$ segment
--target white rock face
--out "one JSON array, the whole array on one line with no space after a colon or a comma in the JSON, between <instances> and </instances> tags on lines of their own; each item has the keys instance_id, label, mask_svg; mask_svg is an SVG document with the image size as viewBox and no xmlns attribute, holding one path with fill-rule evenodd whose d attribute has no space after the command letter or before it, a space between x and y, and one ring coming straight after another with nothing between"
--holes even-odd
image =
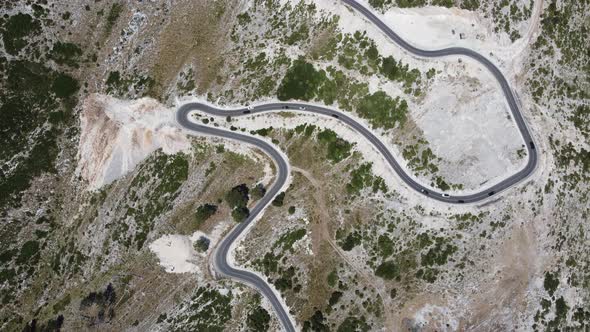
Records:
<instances>
[{"instance_id":1,"label":"white rock face","mask_svg":"<svg viewBox=\"0 0 590 332\"><path fill-rule=\"evenodd\" d=\"M96 189L121 177L131 170L151 153L160 148L164 153L171 154L189 150L191 145L188 138L177 125L174 119L174 109L169 109L149 97L133 101L123 101L104 95L92 94L84 102L81 117L81 132L78 155L79 161L77 173L89 182L89 190Z\"/></svg>"},{"instance_id":2,"label":"white rock face","mask_svg":"<svg viewBox=\"0 0 590 332\"><path fill-rule=\"evenodd\" d=\"M150 244L149 248L154 252L160 261L160 265L165 268L166 272L173 273L195 273L199 272L199 268L197 265L197 254L193 247L193 243L188 236L180 235L165 235Z\"/></svg>"},{"instance_id":3,"label":"white rock face","mask_svg":"<svg viewBox=\"0 0 590 332\"><path fill-rule=\"evenodd\" d=\"M427 93L418 110L413 112L415 121L422 130L434 153L444 159L447 165L442 165L439 173L451 182L463 184L468 191L480 188L485 183L496 183L514 173L526 163L527 157L517 158L516 151L523 147L524 142L515 124L505 99L491 75L471 61L464 61L463 65L457 64L458 70L448 75L440 75L434 79L433 85Z\"/></svg>"},{"instance_id":4,"label":"white rock face","mask_svg":"<svg viewBox=\"0 0 590 332\"><path fill-rule=\"evenodd\" d=\"M224 231L233 226L234 223L230 221L220 221L208 234L201 231L196 231L190 236L175 234L165 235L152 242L149 246L150 250L158 257L160 265L169 273L195 273L199 274L201 271L199 265L205 264L207 255L212 252ZM198 253L193 247L200 237L206 237L209 241L209 249L205 252Z\"/></svg>"}]
</instances>

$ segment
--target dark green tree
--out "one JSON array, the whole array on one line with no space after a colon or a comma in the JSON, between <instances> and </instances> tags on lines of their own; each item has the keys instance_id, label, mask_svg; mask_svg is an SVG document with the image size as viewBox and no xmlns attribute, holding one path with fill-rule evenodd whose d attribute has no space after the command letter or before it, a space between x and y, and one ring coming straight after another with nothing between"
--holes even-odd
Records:
<instances>
[{"instance_id":1,"label":"dark green tree","mask_svg":"<svg viewBox=\"0 0 590 332\"><path fill-rule=\"evenodd\" d=\"M267 331L270 327L270 320L271 318L267 310L259 306L258 306L250 312L247 318L247 326L250 331L263 332Z\"/></svg>"},{"instance_id":2,"label":"dark green tree","mask_svg":"<svg viewBox=\"0 0 590 332\"><path fill-rule=\"evenodd\" d=\"M241 207L245 207L247 205L249 198L249 191L248 187L244 184L239 185L234 187L226 194L225 199L228 204L231 208Z\"/></svg>"}]
</instances>

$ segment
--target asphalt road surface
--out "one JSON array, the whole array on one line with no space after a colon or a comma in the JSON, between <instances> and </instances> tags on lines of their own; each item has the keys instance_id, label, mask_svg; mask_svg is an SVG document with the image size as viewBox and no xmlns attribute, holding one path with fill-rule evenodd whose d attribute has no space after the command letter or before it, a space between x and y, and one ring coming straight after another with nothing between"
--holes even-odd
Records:
<instances>
[{"instance_id":1,"label":"asphalt road surface","mask_svg":"<svg viewBox=\"0 0 590 332\"><path fill-rule=\"evenodd\" d=\"M221 274L248 284L256 288L269 300L285 330L290 332L296 330L286 310L266 281L253 273L233 268L228 264L227 257L231 246L243 231L277 195L287 180L288 163L274 147L265 141L248 135L196 123L189 118L191 111L197 111L212 115L237 117L245 115L275 111L292 111L312 113L332 117L347 124L362 135L381 153L388 163L406 185L429 198L448 203L458 204L479 202L499 193L524 179L534 171L537 161L537 152L532 138L520 112L514 95L507 81L498 68L485 57L470 49L455 47L438 50L424 50L416 48L402 39L365 7L353 0L341 0L362 14L385 33L389 38L412 55L428 58L435 58L447 56L464 56L476 60L490 71L498 82L506 99L514 120L521 134L528 153L528 161L524 168L500 182L475 193L467 195L444 195L418 183L404 171L384 144L368 129L340 111L309 104L293 102L260 104L252 107L228 110L201 103L190 103L182 105L177 111L176 120L184 128L199 134L211 135L234 140L253 145L271 157L277 166L277 178L266 194L251 211L249 217L233 229L220 243L214 256L214 264L217 271Z\"/></svg>"}]
</instances>

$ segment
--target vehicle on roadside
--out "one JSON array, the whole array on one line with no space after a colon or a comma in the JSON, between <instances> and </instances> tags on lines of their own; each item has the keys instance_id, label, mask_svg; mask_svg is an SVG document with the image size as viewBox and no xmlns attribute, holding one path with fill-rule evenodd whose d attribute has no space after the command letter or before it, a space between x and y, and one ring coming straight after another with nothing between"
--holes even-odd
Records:
<instances>
[{"instance_id":1,"label":"vehicle on roadside","mask_svg":"<svg viewBox=\"0 0 590 332\"><path fill-rule=\"evenodd\" d=\"M442 193L442 197L450 197L450 195L446 193Z\"/></svg>"}]
</instances>

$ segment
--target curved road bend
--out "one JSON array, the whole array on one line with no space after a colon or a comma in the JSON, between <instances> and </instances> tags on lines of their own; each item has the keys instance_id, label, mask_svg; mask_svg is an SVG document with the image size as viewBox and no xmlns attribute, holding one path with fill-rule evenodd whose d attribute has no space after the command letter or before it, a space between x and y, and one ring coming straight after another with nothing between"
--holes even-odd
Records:
<instances>
[{"instance_id":1,"label":"curved road bend","mask_svg":"<svg viewBox=\"0 0 590 332\"><path fill-rule=\"evenodd\" d=\"M279 192L288 179L288 166L287 162L276 149L265 141L254 137L225 130L198 124L189 120L189 114L194 110L200 110L200 104L190 103L181 106L177 111L176 115L176 119L179 124L185 128L196 133L210 135L237 140L241 142L247 143L255 146L271 157L277 166L277 177L273 184L262 198L250 212L249 217L232 229L228 235L221 241L216 250L214 256L214 265L217 271L223 275L243 282L252 286L260 291L270 302L278 316L278 318L286 331L291 332L296 331L288 314L283 306L273 291L267 283L254 273L248 271L236 269L230 266L227 260L228 254L231 246L244 230L251 223Z\"/></svg>"},{"instance_id":2,"label":"curved road bend","mask_svg":"<svg viewBox=\"0 0 590 332\"><path fill-rule=\"evenodd\" d=\"M234 132L198 124L189 120L189 114L196 110L216 116L237 116L281 110L293 110L334 117L350 126L364 136L383 156L397 174L408 186L428 197L447 203L468 203L481 201L519 182L532 173L537 164L537 153L531 136L520 112L513 93L507 81L498 68L485 57L474 51L465 48L455 47L438 50L424 50L416 48L402 39L369 10L354 0L341 0L357 10L378 27L393 41L408 52L417 56L429 58L460 55L469 57L477 61L489 70L499 83L525 144L528 154L528 160L526 166L518 172L498 183L476 193L460 196L444 196L421 185L404 172L391 153L372 132L342 112L318 106L301 103L272 103L230 110L219 109L203 103L189 103L181 106L177 111L176 120L183 127L194 132L236 140L256 146L270 156L278 167L277 178L266 194L256 205L247 219L238 225L222 240L215 253L214 264L219 273L246 283L256 288L269 300L286 331L296 331L285 309L268 284L254 273L233 268L227 263L227 255L232 244L244 230L273 199L286 182L288 165L277 150L265 141L254 137Z\"/></svg>"},{"instance_id":3,"label":"curved road bend","mask_svg":"<svg viewBox=\"0 0 590 332\"><path fill-rule=\"evenodd\" d=\"M537 154L533 139L529 132L525 122L517 104L514 94L502 72L489 60L480 54L470 49L459 47L453 47L436 50L426 50L420 49L412 45L403 39L376 16L373 12L354 0L341 0L346 4L358 11L374 24L389 38L409 53L413 55L425 58L435 58L447 56L465 56L473 59L483 65L495 78L498 82L503 93L508 103L510 110L522 137L528 153L528 161L524 168L497 184L485 190L485 195L481 197L471 202L478 201L484 199L486 195L491 196L511 186L524 179L534 171L537 163ZM462 203L460 197L455 197L458 199L446 202L453 202Z\"/></svg>"}]
</instances>

